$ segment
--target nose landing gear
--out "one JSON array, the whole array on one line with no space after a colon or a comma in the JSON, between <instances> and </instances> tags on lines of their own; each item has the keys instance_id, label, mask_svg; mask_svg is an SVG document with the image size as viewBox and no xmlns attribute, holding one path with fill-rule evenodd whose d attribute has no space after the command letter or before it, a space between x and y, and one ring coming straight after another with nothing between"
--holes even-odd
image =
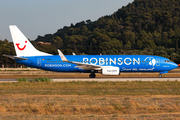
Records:
<instances>
[{"instance_id":1,"label":"nose landing gear","mask_svg":"<svg viewBox=\"0 0 180 120\"><path fill-rule=\"evenodd\" d=\"M162 78L162 76L163 75L159 74L159 78Z\"/></svg>"}]
</instances>

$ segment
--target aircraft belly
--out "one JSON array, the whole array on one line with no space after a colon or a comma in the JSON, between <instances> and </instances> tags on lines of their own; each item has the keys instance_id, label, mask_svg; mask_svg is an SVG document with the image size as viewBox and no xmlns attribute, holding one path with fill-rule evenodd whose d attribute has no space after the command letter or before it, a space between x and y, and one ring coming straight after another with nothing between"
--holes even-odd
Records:
<instances>
[{"instance_id":1,"label":"aircraft belly","mask_svg":"<svg viewBox=\"0 0 180 120\"><path fill-rule=\"evenodd\" d=\"M64 72L76 72L79 70L76 68L72 67L68 67L54 66L52 64L51 68L49 65L49 67L45 66L47 67L43 67L40 69L52 70L50 71Z\"/></svg>"}]
</instances>

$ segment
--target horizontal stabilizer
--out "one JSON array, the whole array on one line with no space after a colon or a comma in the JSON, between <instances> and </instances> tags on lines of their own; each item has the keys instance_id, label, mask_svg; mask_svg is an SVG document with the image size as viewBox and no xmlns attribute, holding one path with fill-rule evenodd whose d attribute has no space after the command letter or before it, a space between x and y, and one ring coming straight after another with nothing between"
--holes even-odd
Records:
<instances>
[{"instance_id":1,"label":"horizontal stabilizer","mask_svg":"<svg viewBox=\"0 0 180 120\"><path fill-rule=\"evenodd\" d=\"M15 56L7 55L4 54L3 56L10 57L8 58L19 60L28 60L28 58L24 58Z\"/></svg>"}]
</instances>

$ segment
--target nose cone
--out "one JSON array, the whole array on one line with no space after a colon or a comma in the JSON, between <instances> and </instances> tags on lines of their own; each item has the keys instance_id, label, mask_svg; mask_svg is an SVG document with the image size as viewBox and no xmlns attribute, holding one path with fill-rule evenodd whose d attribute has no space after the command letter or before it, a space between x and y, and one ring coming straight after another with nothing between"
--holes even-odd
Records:
<instances>
[{"instance_id":1,"label":"nose cone","mask_svg":"<svg viewBox=\"0 0 180 120\"><path fill-rule=\"evenodd\" d=\"M172 67L173 69L178 68L176 67L180 66L180 64L176 65L178 64L174 63L173 62Z\"/></svg>"}]
</instances>

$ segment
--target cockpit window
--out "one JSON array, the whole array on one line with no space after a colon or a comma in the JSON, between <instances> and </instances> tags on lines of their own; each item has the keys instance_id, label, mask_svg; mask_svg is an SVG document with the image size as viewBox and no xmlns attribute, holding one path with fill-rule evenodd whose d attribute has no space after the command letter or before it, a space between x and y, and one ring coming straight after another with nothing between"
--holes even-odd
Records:
<instances>
[{"instance_id":1,"label":"cockpit window","mask_svg":"<svg viewBox=\"0 0 180 120\"><path fill-rule=\"evenodd\" d=\"M165 60L165 62L170 62L170 60Z\"/></svg>"}]
</instances>

